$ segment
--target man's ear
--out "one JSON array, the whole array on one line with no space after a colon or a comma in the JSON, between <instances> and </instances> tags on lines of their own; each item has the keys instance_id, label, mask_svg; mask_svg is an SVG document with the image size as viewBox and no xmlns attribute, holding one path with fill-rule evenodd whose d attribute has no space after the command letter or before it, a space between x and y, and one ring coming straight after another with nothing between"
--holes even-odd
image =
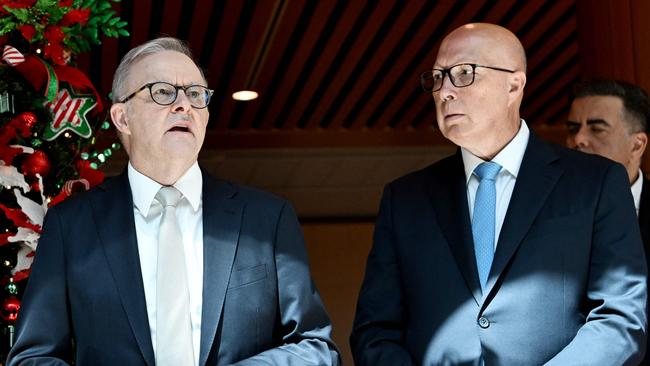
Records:
<instances>
[{"instance_id":1,"label":"man's ear","mask_svg":"<svg viewBox=\"0 0 650 366\"><path fill-rule=\"evenodd\" d=\"M509 105L516 102L520 103L523 98L523 93L526 82L526 73L519 71L517 71L511 74L510 74L507 80L508 93Z\"/></svg>"},{"instance_id":2,"label":"man's ear","mask_svg":"<svg viewBox=\"0 0 650 366\"><path fill-rule=\"evenodd\" d=\"M648 135L644 132L637 132L632 135L632 155L640 160L644 153L647 146L648 140Z\"/></svg>"},{"instance_id":3,"label":"man's ear","mask_svg":"<svg viewBox=\"0 0 650 366\"><path fill-rule=\"evenodd\" d=\"M526 83L526 73L519 71L515 71L517 72L512 73L508 79L509 93L518 93L523 95L523 90Z\"/></svg>"},{"instance_id":4,"label":"man's ear","mask_svg":"<svg viewBox=\"0 0 650 366\"><path fill-rule=\"evenodd\" d=\"M114 125L119 132L125 135L130 135L129 123L126 111L126 105L123 103L116 103L111 106L110 111L111 119Z\"/></svg>"}]
</instances>

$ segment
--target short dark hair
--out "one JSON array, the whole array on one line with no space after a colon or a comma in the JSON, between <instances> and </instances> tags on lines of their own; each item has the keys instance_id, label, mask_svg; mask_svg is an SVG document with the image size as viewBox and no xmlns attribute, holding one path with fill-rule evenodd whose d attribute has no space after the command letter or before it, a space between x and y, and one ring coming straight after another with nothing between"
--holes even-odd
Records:
<instances>
[{"instance_id":1,"label":"short dark hair","mask_svg":"<svg viewBox=\"0 0 650 366\"><path fill-rule=\"evenodd\" d=\"M613 96L621 99L627 116L626 120L631 132L644 132L648 133L648 126L650 119L650 100L646 91L640 87L628 82L618 80L604 79L594 79L578 83L574 88L573 95L573 99L592 96Z\"/></svg>"}]
</instances>

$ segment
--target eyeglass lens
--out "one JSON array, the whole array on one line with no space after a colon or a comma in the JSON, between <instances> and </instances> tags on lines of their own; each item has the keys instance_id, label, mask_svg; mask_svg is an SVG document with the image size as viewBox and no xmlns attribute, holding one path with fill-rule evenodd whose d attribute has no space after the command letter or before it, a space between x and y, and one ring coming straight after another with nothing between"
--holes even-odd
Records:
<instances>
[{"instance_id":1,"label":"eyeglass lens","mask_svg":"<svg viewBox=\"0 0 650 366\"><path fill-rule=\"evenodd\" d=\"M471 85L474 80L474 68L469 64L460 64L454 66L447 70L435 70L423 73L420 78L423 89L429 92L441 89L444 79L445 74L448 73L452 84L457 87L463 87Z\"/></svg>"},{"instance_id":2,"label":"eyeglass lens","mask_svg":"<svg viewBox=\"0 0 650 366\"><path fill-rule=\"evenodd\" d=\"M210 97L210 93L208 89L202 86L197 85L186 87L178 87L174 85L162 82L151 84L151 95L154 102L163 105L169 105L175 102L178 93L178 89L184 89L185 94L192 106L196 108L205 108L209 102Z\"/></svg>"}]
</instances>

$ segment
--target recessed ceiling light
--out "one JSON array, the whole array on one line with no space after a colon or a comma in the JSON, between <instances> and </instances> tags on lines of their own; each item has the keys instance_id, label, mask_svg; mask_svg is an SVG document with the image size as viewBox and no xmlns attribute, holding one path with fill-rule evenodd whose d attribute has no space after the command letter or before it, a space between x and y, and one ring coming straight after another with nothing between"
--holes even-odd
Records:
<instances>
[{"instance_id":1,"label":"recessed ceiling light","mask_svg":"<svg viewBox=\"0 0 650 366\"><path fill-rule=\"evenodd\" d=\"M254 91L246 90L241 90L243 91L239 91L232 94L232 98L239 101L248 101L256 99L258 97L258 93Z\"/></svg>"}]
</instances>

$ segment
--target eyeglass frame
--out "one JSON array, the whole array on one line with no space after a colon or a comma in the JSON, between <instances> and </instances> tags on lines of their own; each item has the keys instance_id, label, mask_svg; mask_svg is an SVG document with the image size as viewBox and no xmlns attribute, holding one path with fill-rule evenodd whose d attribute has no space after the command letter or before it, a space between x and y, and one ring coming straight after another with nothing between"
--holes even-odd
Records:
<instances>
[{"instance_id":1,"label":"eyeglass frame","mask_svg":"<svg viewBox=\"0 0 650 366\"><path fill-rule=\"evenodd\" d=\"M208 88L202 85L195 84L186 86L176 85L167 82L161 81L156 81L145 84L137 90L132 93L120 101L118 103L125 103L132 99L133 97L146 88L150 89L149 90L151 99L157 104L162 106L166 106L171 105L176 102L178 96L178 92L181 88L187 97L187 89L194 87L200 87L205 88L208 92L208 96L205 107L196 107L190 103L191 107L198 109L202 109L207 108L211 99L212 95L214 94L214 90ZM173 100L169 103L165 104L160 103L153 98L152 86L160 83L169 85L175 88L175 96Z\"/></svg>"},{"instance_id":2,"label":"eyeglass frame","mask_svg":"<svg viewBox=\"0 0 650 366\"><path fill-rule=\"evenodd\" d=\"M444 69L439 69L435 68L430 71L426 71L420 74L419 77L420 83L423 90L428 93L438 92L442 87L446 75L454 87L460 88L469 86L473 84L475 80L475 71L477 67L490 69L492 70L511 73L515 73L517 71L508 69L497 67L478 64L470 63L460 63ZM472 79L470 83L466 85L458 86L454 81L454 79L451 75L450 70L455 67L463 65L468 65L472 67ZM425 74L430 74L433 79L433 71L439 71L442 73L442 77L440 87L436 89L427 90L423 84Z\"/></svg>"}]
</instances>

